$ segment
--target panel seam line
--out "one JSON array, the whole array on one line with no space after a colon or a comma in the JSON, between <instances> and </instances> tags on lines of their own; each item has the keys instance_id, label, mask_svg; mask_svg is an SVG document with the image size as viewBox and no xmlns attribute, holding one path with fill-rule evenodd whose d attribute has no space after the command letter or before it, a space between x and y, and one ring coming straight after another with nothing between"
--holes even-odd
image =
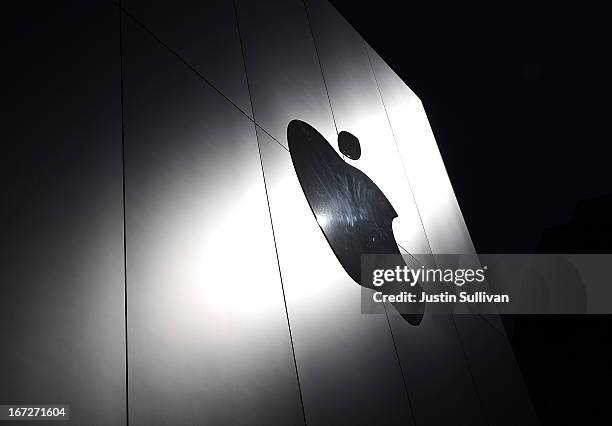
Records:
<instances>
[{"instance_id":1,"label":"panel seam line","mask_svg":"<svg viewBox=\"0 0 612 426\"><path fill-rule=\"evenodd\" d=\"M211 88L228 102L239 112L258 128L260 129L284 149L288 152L288 149L261 125L255 121L254 117L252 117L241 108L227 96L206 77L185 59L162 40L141 21L119 4L118 5L123 13L124 13L140 27L152 37L161 45L201 79Z\"/></svg>"},{"instance_id":2,"label":"panel seam line","mask_svg":"<svg viewBox=\"0 0 612 426\"><path fill-rule=\"evenodd\" d=\"M313 42L322 78L329 104L332 117L337 136L339 134L338 129L328 88L316 38L310 16L310 14L306 0L303 0L303 3L309 28ZM400 373L402 377L402 381L408 402L411 416L414 424L416 425L416 421L413 407L406 381L401 364L401 362L397 346L388 315L385 307L386 318L390 334L397 360Z\"/></svg>"},{"instance_id":3,"label":"panel seam line","mask_svg":"<svg viewBox=\"0 0 612 426\"><path fill-rule=\"evenodd\" d=\"M122 168L122 201L123 223L123 251L124 281L124 310L125 332L125 390L126 400L125 404L126 412L126 426L129 426L129 365L128 342L128 299L127 276L127 240L126 217L126 198L125 147L124 90L123 27L123 15L120 1L119 6L119 45L120 67L120 97L121 119L121 146Z\"/></svg>"},{"instance_id":4,"label":"panel seam line","mask_svg":"<svg viewBox=\"0 0 612 426\"><path fill-rule=\"evenodd\" d=\"M255 113L246 64L246 58L239 21L238 8L235 0L233 0L234 11L239 40L242 54L242 59L251 108L253 116L253 122L255 125L255 133L262 175L272 234L281 288L291 348L301 408L304 425L307 425L304 403L295 350L286 297L277 245L275 232L270 203L261 150L255 117Z\"/></svg>"}]
</instances>

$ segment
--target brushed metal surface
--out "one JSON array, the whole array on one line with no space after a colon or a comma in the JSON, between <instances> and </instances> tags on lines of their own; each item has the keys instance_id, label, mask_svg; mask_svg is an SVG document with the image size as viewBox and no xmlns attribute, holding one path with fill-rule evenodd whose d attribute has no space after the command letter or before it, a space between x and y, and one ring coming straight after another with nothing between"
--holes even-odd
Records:
<instances>
[{"instance_id":1,"label":"brushed metal surface","mask_svg":"<svg viewBox=\"0 0 612 426\"><path fill-rule=\"evenodd\" d=\"M451 317L444 315L425 315L419 326L415 327L406 322L403 318L393 311L389 309L389 318L393 331L407 384L417 425L428 425L435 426L443 424L464 425L483 425L487 424L477 390L470 374L470 366L463 355L461 343Z\"/></svg>"},{"instance_id":2,"label":"brushed metal surface","mask_svg":"<svg viewBox=\"0 0 612 426\"><path fill-rule=\"evenodd\" d=\"M139 425L235 425L304 424L289 329L291 325L306 418L308 425L364 424L420 424L535 424L535 416L506 337L480 318L426 316L417 328L392 313L389 325L385 316L360 314L361 290L341 268L304 197L287 149L286 128L290 120L302 119L319 130L337 151L336 131L349 131L360 139L361 158L349 161L377 183L400 215L393 228L399 243L425 263L431 253L469 252L474 250L420 101L326 2L308 1L317 44L313 40L303 2L266 0L261 2L239 1L238 14L256 119L285 149L258 128L261 157L253 124L154 38L124 15L125 125L130 424ZM125 425L126 405L121 128L118 9L107 2L15 11L16 5L4 10L16 23L6 56L26 55L38 67L24 70L10 63L2 70L8 88L7 148L3 156L2 269L0 333L7 342L0 351L0 401L70 404L73 425ZM125 7L248 115L251 108L232 1L182 2L164 8L130 0ZM32 26L49 26L49 39L31 38L27 30ZM325 84L329 91L338 129L334 125ZM269 216L264 175L267 181L272 220Z\"/></svg>"},{"instance_id":3,"label":"brushed metal surface","mask_svg":"<svg viewBox=\"0 0 612 426\"><path fill-rule=\"evenodd\" d=\"M303 2L299 0L279 0L247 1L239 0L237 4L241 35L243 40L248 77L251 90L255 120L278 141L288 148L286 132L288 123L294 119L303 120L317 129L337 149L336 134L322 77Z\"/></svg>"},{"instance_id":4,"label":"brushed metal surface","mask_svg":"<svg viewBox=\"0 0 612 426\"><path fill-rule=\"evenodd\" d=\"M154 34L213 84L218 89L248 115L252 114L244 68L233 0L175 0L170 3L139 0L123 0L122 4L124 9L134 16Z\"/></svg>"},{"instance_id":5,"label":"brushed metal surface","mask_svg":"<svg viewBox=\"0 0 612 426\"><path fill-rule=\"evenodd\" d=\"M7 25L3 27L3 53L6 59L1 69L3 85L3 149L0 162L3 201L0 210L0 263L2 271L0 287L0 400L4 404L69 404L71 425L125 425L125 345L120 84L119 43L119 12L109 1L71 4L53 2L36 5L13 3L3 5L3 17Z\"/></svg>"},{"instance_id":6,"label":"brushed metal surface","mask_svg":"<svg viewBox=\"0 0 612 426\"><path fill-rule=\"evenodd\" d=\"M338 131L347 131L357 137L361 144L361 158L347 161L368 175L381 188L399 215L392 223L396 239L406 250L413 254L425 254L429 252L429 247L407 179L398 155L397 149L365 50L362 39L333 8L330 4L324 1L307 2L316 41Z\"/></svg>"},{"instance_id":7,"label":"brushed metal surface","mask_svg":"<svg viewBox=\"0 0 612 426\"><path fill-rule=\"evenodd\" d=\"M420 100L372 49L368 46L368 52L380 91L397 144L403 165L411 185L432 250L435 254L452 253L474 253L474 248L449 179L423 106Z\"/></svg>"},{"instance_id":8,"label":"brushed metal surface","mask_svg":"<svg viewBox=\"0 0 612 426\"><path fill-rule=\"evenodd\" d=\"M359 425L386 424L412 424L409 402L405 391L388 324L384 315L361 315L361 287L353 281L339 263L323 234L304 196L288 152L262 132L258 131L273 221L302 391L307 423L313 426L342 424Z\"/></svg>"},{"instance_id":9,"label":"brushed metal surface","mask_svg":"<svg viewBox=\"0 0 612 426\"><path fill-rule=\"evenodd\" d=\"M418 98L368 45L368 52L394 135L398 145L403 164L411 184L432 250L434 254L453 253L474 253L475 251L422 104ZM464 353L474 380L486 420L490 424L538 424L520 372L499 317L495 315L471 316L458 314L454 319ZM472 264L464 267L479 267Z\"/></svg>"},{"instance_id":10,"label":"brushed metal surface","mask_svg":"<svg viewBox=\"0 0 612 426\"><path fill-rule=\"evenodd\" d=\"M377 85L363 40L333 8L329 3L322 1L308 1L308 6L338 129L349 131L360 139L362 146L362 157L353 163L368 174L388 196L399 215L394 224L394 232L401 247L411 253L423 264L429 264L433 261L428 255L431 251L401 159ZM437 424L451 421L457 424L483 424L484 420L473 381L469 373L469 367L461 351L461 345L451 317L441 315L432 315L426 310L422 324L413 328L390 308L389 317L417 424ZM445 394L442 400L435 395Z\"/></svg>"},{"instance_id":11,"label":"brushed metal surface","mask_svg":"<svg viewBox=\"0 0 612 426\"><path fill-rule=\"evenodd\" d=\"M463 217L421 101L403 81L397 76L371 47L367 46L367 51L375 77L393 133L404 169L412 188L429 244L434 255L453 253L476 253ZM505 334L504 328L499 317L495 315L482 316L501 333ZM449 258L445 256L437 256L436 260L440 266ZM463 267L479 267L479 265L463 265ZM456 265L445 265L451 267Z\"/></svg>"},{"instance_id":12,"label":"brushed metal surface","mask_svg":"<svg viewBox=\"0 0 612 426\"><path fill-rule=\"evenodd\" d=\"M388 310L390 321L410 396L417 424L436 426L441 424L470 425L487 425L485 414L482 409L482 403L473 379L468 361L464 354L463 344L460 338L452 316L445 313L433 312L433 305L429 304L421 323L416 327L409 324L393 310ZM412 267L419 267L418 263L407 258L407 264ZM435 267L434 260L431 256L425 265L429 267Z\"/></svg>"},{"instance_id":13,"label":"brushed metal surface","mask_svg":"<svg viewBox=\"0 0 612 426\"><path fill-rule=\"evenodd\" d=\"M304 424L284 304L254 125L228 102L129 19L124 28L127 256L129 351L130 425L237 425Z\"/></svg>"}]
</instances>

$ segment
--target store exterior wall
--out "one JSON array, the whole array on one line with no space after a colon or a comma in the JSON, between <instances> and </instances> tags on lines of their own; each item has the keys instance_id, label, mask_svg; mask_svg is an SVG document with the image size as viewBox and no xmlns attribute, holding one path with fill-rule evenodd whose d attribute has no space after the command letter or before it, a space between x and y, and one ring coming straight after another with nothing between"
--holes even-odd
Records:
<instances>
[{"instance_id":1,"label":"store exterior wall","mask_svg":"<svg viewBox=\"0 0 612 426\"><path fill-rule=\"evenodd\" d=\"M46 59L57 75L55 84L68 86L75 93L69 111L60 101L50 115L55 127L34 126L9 158L40 174L35 182L13 176L9 190L20 208L3 210L12 227L3 244L6 283L2 300L3 332L18 344L2 350L0 399L7 402L70 403L73 424L136 425L336 425L532 424L536 421L514 357L496 318L425 316L420 326L411 325L397 315L362 315L361 289L344 271L322 233L302 191L288 150L287 125L296 118L314 126L337 151L337 133L345 130L360 138L362 154L359 160L344 159L368 175L387 196L399 214L392 226L401 249L422 264L433 265L437 253L471 253L474 249L420 100L327 1L320 0L178 1L165 6L126 0L120 5L100 1L97 9L66 10L57 20L85 22L58 44L63 54ZM75 48L69 42L88 31L91 36ZM68 114L79 125L69 133ZM43 122L43 108L33 119Z\"/></svg>"}]
</instances>

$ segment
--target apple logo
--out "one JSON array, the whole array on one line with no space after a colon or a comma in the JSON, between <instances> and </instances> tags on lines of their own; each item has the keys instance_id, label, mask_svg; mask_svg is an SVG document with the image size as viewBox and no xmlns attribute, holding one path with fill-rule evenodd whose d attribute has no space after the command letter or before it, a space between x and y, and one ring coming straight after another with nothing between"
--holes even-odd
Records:
<instances>
[{"instance_id":1,"label":"apple logo","mask_svg":"<svg viewBox=\"0 0 612 426\"><path fill-rule=\"evenodd\" d=\"M374 182L364 173L346 162L317 130L305 122L293 119L288 125L287 134L290 153L294 167L306 198L324 235L343 268L356 283L361 285L361 254L387 254L401 256L392 229L392 220L398 216L390 202ZM343 130L338 136L339 148L343 155L352 160L358 160L362 154L358 138ZM410 323L417 326L422 320L424 305L415 305L415 313L401 315ZM422 288L417 284L412 290L420 294ZM384 288L375 290L385 292Z\"/></svg>"}]
</instances>

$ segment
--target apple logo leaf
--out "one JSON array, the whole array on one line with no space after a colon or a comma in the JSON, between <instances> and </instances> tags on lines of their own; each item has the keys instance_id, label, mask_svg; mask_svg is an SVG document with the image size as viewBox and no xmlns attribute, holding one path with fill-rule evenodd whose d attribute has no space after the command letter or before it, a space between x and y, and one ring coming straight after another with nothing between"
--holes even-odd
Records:
<instances>
[{"instance_id":1,"label":"apple logo leaf","mask_svg":"<svg viewBox=\"0 0 612 426\"><path fill-rule=\"evenodd\" d=\"M338 145L341 152L347 157L353 160L358 160L361 156L361 149L360 144L358 138L350 133L345 131L341 131L338 135Z\"/></svg>"}]
</instances>

